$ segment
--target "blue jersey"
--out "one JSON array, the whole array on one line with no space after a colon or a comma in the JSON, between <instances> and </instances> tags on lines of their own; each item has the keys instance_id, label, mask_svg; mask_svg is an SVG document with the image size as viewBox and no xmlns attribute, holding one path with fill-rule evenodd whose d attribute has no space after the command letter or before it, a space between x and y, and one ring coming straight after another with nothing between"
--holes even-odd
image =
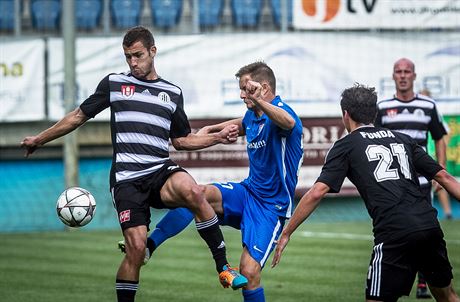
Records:
<instances>
[{"instance_id":1,"label":"blue jersey","mask_svg":"<svg viewBox=\"0 0 460 302\"><path fill-rule=\"evenodd\" d=\"M289 218L291 215L294 197L295 189L298 179L298 172L303 160L302 126L301 121L293 110L277 96L271 103L289 113L295 119L295 125L293 129L289 130L284 130L279 127L264 114L258 118L253 111L248 110L243 119L242 123L246 133L247 145L247 151L249 159L249 176L242 183L251 193L256 199L264 204L264 207L280 216Z\"/></svg>"}]
</instances>

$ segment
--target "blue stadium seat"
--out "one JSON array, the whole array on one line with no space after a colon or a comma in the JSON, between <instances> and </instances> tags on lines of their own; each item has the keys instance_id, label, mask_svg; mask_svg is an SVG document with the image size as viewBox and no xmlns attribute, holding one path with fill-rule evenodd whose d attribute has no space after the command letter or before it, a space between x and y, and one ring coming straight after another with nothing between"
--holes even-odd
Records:
<instances>
[{"instance_id":1,"label":"blue stadium seat","mask_svg":"<svg viewBox=\"0 0 460 302\"><path fill-rule=\"evenodd\" d=\"M75 18L76 25L78 29L90 30L95 28L99 26L102 13L102 0L76 0L75 5Z\"/></svg>"},{"instance_id":2,"label":"blue stadium seat","mask_svg":"<svg viewBox=\"0 0 460 302\"><path fill-rule=\"evenodd\" d=\"M31 0L31 4L32 24L35 29L44 30L56 30L60 28L61 10L61 0Z\"/></svg>"},{"instance_id":3,"label":"blue stadium seat","mask_svg":"<svg viewBox=\"0 0 460 302\"><path fill-rule=\"evenodd\" d=\"M0 30L10 30L14 29L14 0L0 0Z\"/></svg>"},{"instance_id":4,"label":"blue stadium seat","mask_svg":"<svg viewBox=\"0 0 460 302\"><path fill-rule=\"evenodd\" d=\"M113 25L118 28L124 29L127 28L139 25L140 18L142 7L142 0L111 0L111 12Z\"/></svg>"},{"instance_id":5,"label":"blue stadium seat","mask_svg":"<svg viewBox=\"0 0 460 302\"><path fill-rule=\"evenodd\" d=\"M232 0L231 4L233 16L233 21L236 26L249 27L256 27L259 23L262 7L262 0Z\"/></svg>"},{"instance_id":6,"label":"blue stadium seat","mask_svg":"<svg viewBox=\"0 0 460 302\"><path fill-rule=\"evenodd\" d=\"M199 20L200 26L207 27L212 27L220 25L224 4L224 0L199 0Z\"/></svg>"},{"instance_id":7,"label":"blue stadium seat","mask_svg":"<svg viewBox=\"0 0 460 302\"><path fill-rule=\"evenodd\" d=\"M158 27L165 28L170 28L176 26L179 22L182 12L183 0L151 0L150 2L153 21L153 24Z\"/></svg>"},{"instance_id":8,"label":"blue stadium seat","mask_svg":"<svg viewBox=\"0 0 460 302\"><path fill-rule=\"evenodd\" d=\"M276 26L281 26L281 0L271 0L271 9L273 17L273 20ZM287 14L288 12L288 26L292 26L293 18L293 11L292 7L293 5L292 0L287 0L288 1ZM283 1L287 1L285 0L283 0Z\"/></svg>"}]
</instances>

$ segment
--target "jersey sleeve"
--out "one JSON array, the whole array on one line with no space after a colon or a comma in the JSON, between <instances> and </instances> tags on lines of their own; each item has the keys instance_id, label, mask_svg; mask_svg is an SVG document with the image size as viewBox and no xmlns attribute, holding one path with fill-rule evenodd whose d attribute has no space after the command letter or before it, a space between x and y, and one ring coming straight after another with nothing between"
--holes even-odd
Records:
<instances>
[{"instance_id":1,"label":"jersey sleeve","mask_svg":"<svg viewBox=\"0 0 460 302\"><path fill-rule=\"evenodd\" d=\"M288 113L294 120L297 124L298 121L296 113L290 107L285 105L285 104L281 102L276 105L274 105L282 109ZM289 136L292 132L295 126L291 129L288 129L288 130L277 127L281 136ZM282 104L282 105L278 105L280 104Z\"/></svg>"},{"instance_id":2,"label":"jersey sleeve","mask_svg":"<svg viewBox=\"0 0 460 302\"><path fill-rule=\"evenodd\" d=\"M425 150L421 147L414 141L412 141L411 145L413 152L413 161L416 171L422 175L426 178L430 180L441 170L443 169L432 157L427 154Z\"/></svg>"},{"instance_id":3,"label":"jersey sleeve","mask_svg":"<svg viewBox=\"0 0 460 302\"><path fill-rule=\"evenodd\" d=\"M316 182L320 182L324 183L330 187L329 193L338 193L340 190L344 180L346 178L349 166L348 161L348 155L346 151L345 144L341 141L337 141L331 148L328 152L325 163L323 166L321 173Z\"/></svg>"},{"instance_id":4,"label":"jersey sleeve","mask_svg":"<svg viewBox=\"0 0 460 302\"><path fill-rule=\"evenodd\" d=\"M93 118L99 113L110 106L110 105L109 74L103 79L101 80L97 87L95 92L86 99L80 106L80 108L87 117Z\"/></svg>"},{"instance_id":5,"label":"jersey sleeve","mask_svg":"<svg viewBox=\"0 0 460 302\"><path fill-rule=\"evenodd\" d=\"M430 123L428 126L433 139L438 140L442 138L443 136L447 134L447 130L443 123L443 119L442 116L437 109L436 104L435 106L431 113L432 114Z\"/></svg>"},{"instance_id":6,"label":"jersey sleeve","mask_svg":"<svg viewBox=\"0 0 460 302\"><path fill-rule=\"evenodd\" d=\"M188 118L184 110L183 105L183 96L181 93L180 98L180 99L177 105L175 112L173 113L171 121L170 138L175 138L184 137L191 133L191 129Z\"/></svg>"}]
</instances>

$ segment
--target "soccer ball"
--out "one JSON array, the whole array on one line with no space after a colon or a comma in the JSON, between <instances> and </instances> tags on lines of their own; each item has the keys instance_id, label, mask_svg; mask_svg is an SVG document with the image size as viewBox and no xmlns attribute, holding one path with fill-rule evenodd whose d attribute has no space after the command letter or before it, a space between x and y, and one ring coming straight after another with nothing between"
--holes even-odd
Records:
<instances>
[{"instance_id":1,"label":"soccer ball","mask_svg":"<svg viewBox=\"0 0 460 302\"><path fill-rule=\"evenodd\" d=\"M56 204L57 214L61 221L65 224L71 227L81 227L89 223L93 218L95 214L96 208L96 202L94 198L90 192L84 189L77 187L72 187L65 190L59 197Z\"/></svg>"}]
</instances>

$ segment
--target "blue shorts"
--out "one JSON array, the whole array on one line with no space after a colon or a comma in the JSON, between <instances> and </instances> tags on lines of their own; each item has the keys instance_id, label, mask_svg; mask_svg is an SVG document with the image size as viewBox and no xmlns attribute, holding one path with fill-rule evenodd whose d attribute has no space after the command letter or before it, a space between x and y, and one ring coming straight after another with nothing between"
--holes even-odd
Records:
<instances>
[{"instance_id":1,"label":"blue shorts","mask_svg":"<svg viewBox=\"0 0 460 302\"><path fill-rule=\"evenodd\" d=\"M242 184L230 182L231 183L212 183L221 191L224 216L220 218L220 224L231 226L237 229L241 229L242 239L242 244L246 247L250 254L263 268L265 263L275 246L275 240L277 240L283 228L285 222L285 218L281 217L264 207L263 201L259 200L248 191Z\"/></svg>"}]
</instances>

